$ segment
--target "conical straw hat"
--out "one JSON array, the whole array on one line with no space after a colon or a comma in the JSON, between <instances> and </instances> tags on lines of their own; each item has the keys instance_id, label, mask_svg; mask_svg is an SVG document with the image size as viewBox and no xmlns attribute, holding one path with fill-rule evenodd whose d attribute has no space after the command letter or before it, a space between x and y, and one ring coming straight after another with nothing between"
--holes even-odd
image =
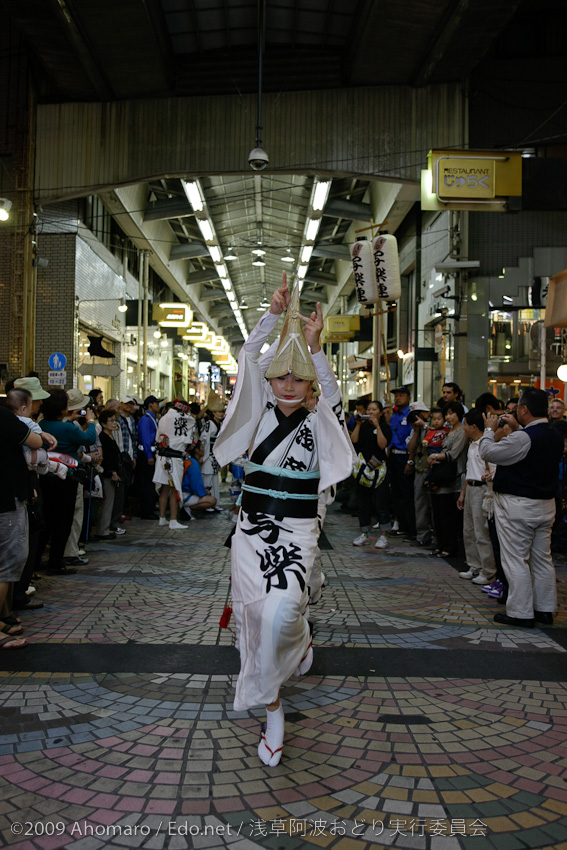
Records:
<instances>
[{"instance_id":1,"label":"conical straw hat","mask_svg":"<svg viewBox=\"0 0 567 850\"><path fill-rule=\"evenodd\" d=\"M280 342L274 358L265 374L267 378L275 378L290 373L303 380L315 380L316 374L303 329L302 321L299 317L299 288L296 283L293 291L280 338Z\"/></svg>"},{"instance_id":2,"label":"conical straw hat","mask_svg":"<svg viewBox=\"0 0 567 850\"><path fill-rule=\"evenodd\" d=\"M216 391L212 390L209 393L206 404L206 408L212 412L218 412L225 409L225 405L224 403Z\"/></svg>"}]
</instances>

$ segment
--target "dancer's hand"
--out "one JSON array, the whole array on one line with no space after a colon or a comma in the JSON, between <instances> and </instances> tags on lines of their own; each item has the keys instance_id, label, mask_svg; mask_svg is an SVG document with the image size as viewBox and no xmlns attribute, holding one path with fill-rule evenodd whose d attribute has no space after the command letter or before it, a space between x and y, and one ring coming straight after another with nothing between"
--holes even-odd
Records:
<instances>
[{"instance_id":1,"label":"dancer's hand","mask_svg":"<svg viewBox=\"0 0 567 850\"><path fill-rule=\"evenodd\" d=\"M281 287L274 292L271 299L270 314L279 315L287 310L290 300L290 295L287 283L284 276L284 280Z\"/></svg>"},{"instance_id":2,"label":"dancer's hand","mask_svg":"<svg viewBox=\"0 0 567 850\"><path fill-rule=\"evenodd\" d=\"M317 302L315 311L308 317L298 314L300 319L305 322L304 331L306 339L312 354L318 353L321 348L319 340L324 326L321 305Z\"/></svg>"}]
</instances>

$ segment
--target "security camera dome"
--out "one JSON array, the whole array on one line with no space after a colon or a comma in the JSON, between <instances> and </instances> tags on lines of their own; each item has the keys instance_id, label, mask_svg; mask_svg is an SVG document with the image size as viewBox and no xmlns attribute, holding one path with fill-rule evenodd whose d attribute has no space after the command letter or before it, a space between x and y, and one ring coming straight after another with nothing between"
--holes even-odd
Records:
<instances>
[{"instance_id":1,"label":"security camera dome","mask_svg":"<svg viewBox=\"0 0 567 850\"><path fill-rule=\"evenodd\" d=\"M267 153L260 147L252 149L249 154L248 161L251 168L256 171L262 171L269 163L269 159Z\"/></svg>"}]
</instances>

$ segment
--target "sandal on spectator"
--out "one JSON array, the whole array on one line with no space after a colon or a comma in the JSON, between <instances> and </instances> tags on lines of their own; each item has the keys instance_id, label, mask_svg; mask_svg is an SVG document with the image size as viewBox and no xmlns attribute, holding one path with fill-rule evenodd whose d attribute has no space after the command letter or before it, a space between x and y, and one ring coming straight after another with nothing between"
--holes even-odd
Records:
<instances>
[{"instance_id":1,"label":"sandal on spectator","mask_svg":"<svg viewBox=\"0 0 567 850\"><path fill-rule=\"evenodd\" d=\"M3 622L9 625L15 626L21 624L21 622L20 618L13 616L5 616L3 620Z\"/></svg>"},{"instance_id":2,"label":"sandal on spectator","mask_svg":"<svg viewBox=\"0 0 567 850\"><path fill-rule=\"evenodd\" d=\"M23 632L23 628L18 624L14 625L8 624L4 621L0 621L0 632L7 635L11 637L15 637L21 635Z\"/></svg>"},{"instance_id":3,"label":"sandal on spectator","mask_svg":"<svg viewBox=\"0 0 567 850\"><path fill-rule=\"evenodd\" d=\"M26 647L28 644L26 638L13 638L8 637L4 638L0 638L0 649L18 649Z\"/></svg>"}]
</instances>

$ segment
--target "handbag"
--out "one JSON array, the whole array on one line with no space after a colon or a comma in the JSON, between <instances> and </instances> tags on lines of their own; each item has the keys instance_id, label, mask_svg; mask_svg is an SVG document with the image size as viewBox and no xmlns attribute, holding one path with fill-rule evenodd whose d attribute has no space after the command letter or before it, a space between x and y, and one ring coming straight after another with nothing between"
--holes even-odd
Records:
<instances>
[{"instance_id":1,"label":"handbag","mask_svg":"<svg viewBox=\"0 0 567 850\"><path fill-rule=\"evenodd\" d=\"M442 487L447 487L452 485L456 480L458 474L457 467L457 461L453 459L449 458L435 464L433 464L426 476L424 483L425 487L431 490L436 490Z\"/></svg>"},{"instance_id":2,"label":"handbag","mask_svg":"<svg viewBox=\"0 0 567 850\"><path fill-rule=\"evenodd\" d=\"M130 472L133 467L133 460L127 451L122 451L120 454L122 467L123 466L126 472Z\"/></svg>"},{"instance_id":3,"label":"handbag","mask_svg":"<svg viewBox=\"0 0 567 850\"><path fill-rule=\"evenodd\" d=\"M352 475L361 486L372 488L380 486L385 479L387 466L385 462L381 461L374 467L366 461L362 453L359 453L355 461L353 462Z\"/></svg>"}]
</instances>

